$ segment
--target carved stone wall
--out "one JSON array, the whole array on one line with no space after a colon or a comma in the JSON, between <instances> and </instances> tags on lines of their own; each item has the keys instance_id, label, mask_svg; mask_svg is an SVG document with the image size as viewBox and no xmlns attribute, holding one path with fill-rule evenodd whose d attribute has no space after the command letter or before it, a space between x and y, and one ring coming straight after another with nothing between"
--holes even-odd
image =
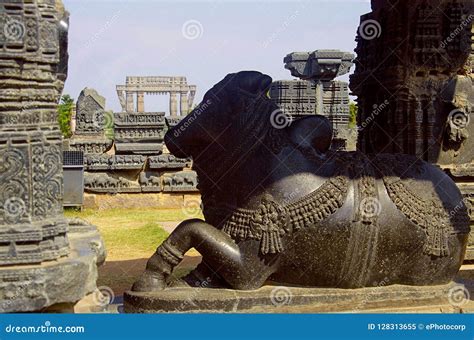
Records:
<instances>
[{"instance_id":1,"label":"carved stone wall","mask_svg":"<svg viewBox=\"0 0 474 340\"><path fill-rule=\"evenodd\" d=\"M165 112L125 113L115 113L114 117L115 131L115 147L116 153L133 154L159 154L162 152L164 135L166 131L165 120Z\"/></svg>"},{"instance_id":2,"label":"carved stone wall","mask_svg":"<svg viewBox=\"0 0 474 340\"><path fill-rule=\"evenodd\" d=\"M84 184L86 192L110 194L125 193L193 192L198 192L196 175L191 169L191 159L181 159L169 154L162 154L164 147L163 138L170 123L165 118L165 113L130 113L122 112L114 115L115 133L114 148L115 154L86 154L84 159L85 167L85 179ZM176 118L172 116L172 121L176 124Z\"/></svg>"},{"instance_id":3,"label":"carved stone wall","mask_svg":"<svg viewBox=\"0 0 474 340\"><path fill-rule=\"evenodd\" d=\"M371 13L362 16L358 30L356 68L350 84L351 91L358 96L358 124L359 128L358 149L368 153L382 152L411 154L430 162L438 164L448 172L458 184L466 198L466 204L472 201L474 190L474 126L472 122L474 107L474 58L473 45L474 2L467 0L436 0L430 1L416 0L408 2L390 0L373 0ZM474 258L474 252L472 247L467 256ZM474 237L470 244L474 248Z\"/></svg>"},{"instance_id":4,"label":"carved stone wall","mask_svg":"<svg viewBox=\"0 0 474 340\"><path fill-rule=\"evenodd\" d=\"M270 90L270 97L280 108L286 114L292 116L303 116L316 114L317 99L316 88L316 84L303 80L280 80L272 83ZM323 101L322 114L328 118L333 124L333 128L347 128L349 121L349 96L348 83L340 81L329 81L323 83Z\"/></svg>"}]
</instances>

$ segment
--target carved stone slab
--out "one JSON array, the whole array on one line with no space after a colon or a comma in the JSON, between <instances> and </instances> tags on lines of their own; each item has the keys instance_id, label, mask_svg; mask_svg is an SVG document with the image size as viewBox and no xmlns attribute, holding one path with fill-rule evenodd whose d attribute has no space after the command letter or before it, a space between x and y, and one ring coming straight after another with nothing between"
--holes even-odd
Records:
<instances>
[{"instance_id":1,"label":"carved stone slab","mask_svg":"<svg viewBox=\"0 0 474 340\"><path fill-rule=\"evenodd\" d=\"M116 141L115 148L117 154L127 154L150 155L158 155L162 153L163 149L163 143L121 143Z\"/></svg>"},{"instance_id":2,"label":"carved stone slab","mask_svg":"<svg viewBox=\"0 0 474 340\"><path fill-rule=\"evenodd\" d=\"M146 156L140 155L111 155L104 154L100 155L86 155L84 160L85 170L112 170L141 169L145 166Z\"/></svg>"},{"instance_id":3,"label":"carved stone slab","mask_svg":"<svg viewBox=\"0 0 474 340\"><path fill-rule=\"evenodd\" d=\"M186 158L178 158L171 154L164 154L162 155L149 157L149 165L150 169L181 169L191 165L191 160Z\"/></svg>"},{"instance_id":4,"label":"carved stone slab","mask_svg":"<svg viewBox=\"0 0 474 340\"><path fill-rule=\"evenodd\" d=\"M98 135L103 134L106 122L105 102L105 98L98 94L97 90L86 88L81 91L76 104L76 127L75 134L94 134Z\"/></svg>"},{"instance_id":5,"label":"carved stone slab","mask_svg":"<svg viewBox=\"0 0 474 340\"><path fill-rule=\"evenodd\" d=\"M81 151L85 154L101 154L106 152L112 147L113 141L111 140L104 140L96 139L92 140L84 139L72 138L69 142L69 149L73 151Z\"/></svg>"},{"instance_id":6,"label":"carved stone slab","mask_svg":"<svg viewBox=\"0 0 474 340\"><path fill-rule=\"evenodd\" d=\"M85 190L89 192L106 193L129 192L141 192L141 188L136 182L120 177L110 175L106 173L102 173L86 172L84 179L84 186Z\"/></svg>"},{"instance_id":7,"label":"carved stone slab","mask_svg":"<svg viewBox=\"0 0 474 340\"><path fill-rule=\"evenodd\" d=\"M183 171L170 174L165 174L163 177L163 192L179 192L194 191L198 191L197 186L197 174L193 171Z\"/></svg>"},{"instance_id":8,"label":"carved stone slab","mask_svg":"<svg viewBox=\"0 0 474 340\"><path fill-rule=\"evenodd\" d=\"M161 192L162 189L161 178L159 173L147 172L142 172L139 176L139 184L140 182L142 192Z\"/></svg>"}]
</instances>

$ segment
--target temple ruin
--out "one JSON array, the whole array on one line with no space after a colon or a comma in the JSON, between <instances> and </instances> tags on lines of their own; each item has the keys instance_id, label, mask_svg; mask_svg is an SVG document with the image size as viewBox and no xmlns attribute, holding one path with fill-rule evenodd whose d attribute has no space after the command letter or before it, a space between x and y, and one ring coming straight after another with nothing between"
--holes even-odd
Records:
<instances>
[{"instance_id":1,"label":"temple ruin","mask_svg":"<svg viewBox=\"0 0 474 340\"><path fill-rule=\"evenodd\" d=\"M474 226L474 212L472 208L474 201L474 125L471 121L474 109L474 39L474 3L469 0L440 0L430 1L414 0L409 3L398 1L372 0L372 12L361 17L357 39L357 56L355 73L351 77L350 87L353 93L358 96L358 125L359 129L358 148L366 153L401 153L410 154L440 166L456 181L464 196L466 205L470 206L471 226ZM474 235L472 232L466 259L474 259Z\"/></svg>"},{"instance_id":2,"label":"temple ruin","mask_svg":"<svg viewBox=\"0 0 474 340\"><path fill-rule=\"evenodd\" d=\"M177 158L169 154L164 146L164 136L169 127L178 123L187 113L193 102L196 89L195 85L188 85L185 77L126 77L126 85L118 85L117 90L123 111L114 113L105 109L105 99L94 90L86 88L81 92L76 107L76 130L69 142L70 150L84 151L84 191L90 194L151 193L197 193L197 178L195 172L191 170L191 160ZM164 112L145 112L144 93L153 94L170 93L170 101L169 116ZM108 138L105 132L105 125L113 125L113 138ZM180 93L180 109L178 113L177 97Z\"/></svg>"},{"instance_id":3,"label":"temple ruin","mask_svg":"<svg viewBox=\"0 0 474 340\"><path fill-rule=\"evenodd\" d=\"M286 69L290 70L291 74L301 80L284 80L274 81L270 89L270 97L286 115L295 118L310 115L319 114L327 117L333 125L334 130L333 149L346 149L347 141L350 137L349 126L349 91L347 82L334 80L337 77L348 73L353 64L354 54L337 50L317 50L312 52L296 52L288 54L284 59Z\"/></svg>"}]
</instances>

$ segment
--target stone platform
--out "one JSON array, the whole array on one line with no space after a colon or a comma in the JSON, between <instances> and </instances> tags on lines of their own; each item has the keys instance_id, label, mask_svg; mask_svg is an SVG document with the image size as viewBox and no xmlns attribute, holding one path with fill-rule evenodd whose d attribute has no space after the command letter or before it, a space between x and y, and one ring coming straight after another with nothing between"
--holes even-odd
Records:
<instances>
[{"instance_id":1,"label":"stone platform","mask_svg":"<svg viewBox=\"0 0 474 340\"><path fill-rule=\"evenodd\" d=\"M38 265L28 265L0 267L0 313L15 312L28 312L45 310L46 308L54 310L54 305L59 305L61 310L67 310L66 306L71 306L88 294L97 290L96 283L98 275L97 266L105 262L105 250L103 241L95 227L72 220L69 227L70 254L55 261L48 261Z\"/></svg>"},{"instance_id":2,"label":"stone platform","mask_svg":"<svg viewBox=\"0 0 474 340\"><path fill-rule=\"evenodd\" d=\"M126 292L124 296L124 309L126 313L193 313L197 312L242 313L304 313L327 312L416 312L451 313L472 311L472 302L467 299L456 305L452 304L452 294L462 286L454 282L446 285L421 287L396 285L392 286L354 289L313 288L266 286L254 291L238 291L226 289L194 288L170 288L161 292L150 293Z\"/></svg>"}]
</instances>

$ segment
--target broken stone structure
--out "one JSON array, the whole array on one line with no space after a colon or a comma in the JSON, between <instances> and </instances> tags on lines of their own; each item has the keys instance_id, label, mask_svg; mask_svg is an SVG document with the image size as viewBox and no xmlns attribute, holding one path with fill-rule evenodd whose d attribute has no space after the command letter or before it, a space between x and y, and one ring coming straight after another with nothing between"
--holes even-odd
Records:
<instances>
[{"instance_id":1,"label":"broken stone structure","mask_svg":"<svg viewBox=\"0 0 474 340\"><path fill-rule=\"evenodd\" d=\"M357 38L357 55L355 72L351 79L351 90L358 98L358 124L359 128L358 147L362 152L373 153L387 152L411 154L440 166L456 181L464 196L465 203L470 206L471 227L474 221L473 205L474 201L474 125L472 121L474 106L474 62L473 41L474 2L467 0L443 0L427 1L417 0L409 2L382 0L372 0L372 13L362 15ZM474 236L472 233L466 258L474 260Z\"/></svg>"},{"instance_id":2,"label":"broken stone structure","mask_svg":"<svg viewBox=\"0 0 474 340\"><path fill-rule=\"evenodd\" d=\"M125 91L129 100L123 111L113 114L114 137L105 148L81 148L85 153L84 161L85 171L85 177L84 184L86 192L95 193L150 193L197 192L197 183L196 174L190 170L191 164L190 159L179 159L167 153L163 142L164 136L169 127L177 124L183 117L172 111L170 116L165 116L165 112L144 112L143 99L140 93L148 93L177 92L181 94L181 114L185 115L193 100L196 87L192 85L187 85L186 78L182 77L127 77L126 92L121 85L117 86L120 101L125 100L120 96ZM98 95L96 91L87 89L82 92L78 102L76 117L85 117L86 124L81 125L78 120L77 127L78 131L71 140L71 148L77 147L76 136L95 135L99 141L98 134L103 134L103 121L101 112L105 112L105 99ZM135 111L135 106L130 104L130 94L139 89L147 91L138 93L139 104ZM89 95L88 105L80 104L84 101L85 93Z\"/></svg>"},{"instance_id":3,"label":"broken stone structure","mask_svg":"<svg viewBox=\"0 0 474 340\"><path fill-rule=\"evenodd\" d=\"M106 110L106 99L99 94L95 89L85 88L80 94L76 104L75 125L74 135L69 142L70 149L76 151L81 151L85 153L92 153L99 154L108 151L112 146L112 140L107 137L105 130L106 126L111 124L111 119L112 113Z\"/></svg>"},{"instance_id":4,"label":"broken stone structure","mask_svg":"<svg viewBox=\"0 0 474 340\"><path fill-rule=\"evenodd\" d=\"M72 304L96 289L97 264L105 259L102 241L94 226L85 225L79 229L72 226L62 213L63 182L62 169L62 140L57 120L57 105L67 74L67 37L68 15L59 0L34 0L30 1L1 1L0 6L0 80L2 85L0 92L0 312L37 311L56 304Z\"/></svg>"},{"instance_id":5,"label":"broken stone structure","mask_svg":"<svg viewBox=\"0 0 474 340\"><path fill-rule=\"evenodd\" d=\"M346 139L349 121L349 98L348 83L334 80L338 76L348 73L352 65L353 54L336 50L317 50L312 52L296 52L288 54L284 59L285 68L289 69L292 75L302 80L282 80L273 82L270 91L270 97L285 114L294 118L310 115L318 114L326 116L333 125L335 136L332 146L337 149L344 149L346 145Z\"/></svg>"}]
</instances>

